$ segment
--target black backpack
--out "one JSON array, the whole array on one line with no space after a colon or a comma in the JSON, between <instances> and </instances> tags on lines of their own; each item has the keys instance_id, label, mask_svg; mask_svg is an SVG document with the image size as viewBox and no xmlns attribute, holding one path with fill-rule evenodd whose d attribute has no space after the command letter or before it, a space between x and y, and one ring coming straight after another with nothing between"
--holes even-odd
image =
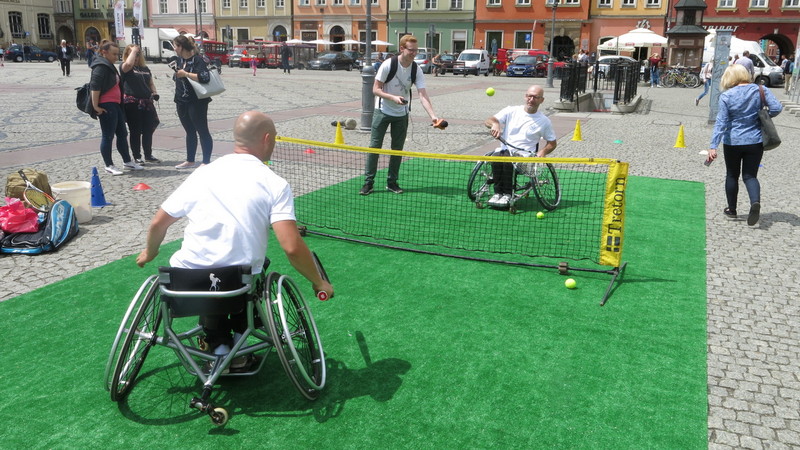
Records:
<instances>
[{"instance_id":1,"label":"black backpack","mask_svg":"<svg viewBox=\"0 0 800 450\"><path fill-rule=\"evenodd\" d=\"M76 105L79 110L89 115L96 120L97 118L92 102L91 96L90 85L91 84L87 83L82 86L74 89L77 91L76 100Z\"/></svg>"}]
</instances>

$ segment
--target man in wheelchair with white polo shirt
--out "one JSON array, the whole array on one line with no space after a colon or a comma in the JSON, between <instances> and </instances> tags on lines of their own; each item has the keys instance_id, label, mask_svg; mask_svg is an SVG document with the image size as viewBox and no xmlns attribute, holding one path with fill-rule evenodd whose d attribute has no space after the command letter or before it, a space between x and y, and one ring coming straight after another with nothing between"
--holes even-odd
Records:
<instances>
[{"instance_id":1,"label":"man in wheelchair with white polo shirt","mask_svg":"<svg viewBox=\"0 0 800 450\"><path fill-rule=\"evenodd\" d=\"M257 111L248 111L238 117L234 126L235 152L220 158L210 164L197 169L164 201L152 220L148 230L146 248L137 256L137 264L141 267L156 257L168 228L184 216L189 222L185 228L182 246L170 259L170 266L193 269L239 265L250 266L253 274L260 273L266 260L268 237L270 226L293 267L312 283L315 292L324 291L333 296L333 286L322 278L315 265L310 251L299 233L295 218L293 196L289 184L266 165L274 150L276 133L273 121L266 115ZM219 356L230 352L234 339L247 328L247 316L243 314L201 316L200 321L205 334L204 345ZM232 360L230 370L245 369L252 363L252 355Z\"/></svg>"},{"instance_id":2,"label":"man in wheelchair with white polo shirt","mask_svg":"<svg viewBox=\"0 0 800 450\"><path fill-rule=\"evenodd\" d=\"M495 138L499 138L511 146L524 149L530 149L530 156L544 157L553 151L557 146L556 136L550 119L538 110L544 99L544 92L542 86L532 85L527 90L525 94L525 104L507 107L485 120L485 126L490 129L490 134ZM494 181L494 195L487 202L490 206L499 207L509 207L514 190L514 167L512 163L506 163L492 162L492 173ZM514 149L508 148L504 147L495 152L492 156L524 156L515 154ZM546 145L539 150L540 137L546 141Z\"/></svg>"}]
</instances>

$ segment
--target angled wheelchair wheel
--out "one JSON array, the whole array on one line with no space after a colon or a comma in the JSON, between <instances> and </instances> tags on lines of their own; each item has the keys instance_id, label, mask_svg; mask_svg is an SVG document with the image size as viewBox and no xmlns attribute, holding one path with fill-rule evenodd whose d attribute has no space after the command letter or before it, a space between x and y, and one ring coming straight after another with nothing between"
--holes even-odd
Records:
<instances>
[{"instance_id":1,"label":"angled wheelchair wheel","mask_svg":"<svg viewBox=\"0 0 800 450\"><path fill-rule=\"evenodd\" d=\"M326 374L326 367L323 349L315 322L308 305L299 288L291 278L273 272L267 276L265 297L269 304L271 312L267 311L270 331L280 360L289 378L300 393L310 400L316 399L325 384Z\"/></svg>"},{"instance_id":2,"label":"angled wheelchair wheel","mask_svg":"<svg viewBox=\"0 0 800 450\"><path fill-rule=\"evenodd\" d=\"M555 169L552 164L548 163L542 164L537 164L532 176L532 188L540 204L547 210L553 210L559 205L561 198L561 191L559 181Z\"/></svg>"},{"instance_id":3,"label":"angled wheelchair wheel","mask_svg":"<svg viewBox=\"0 0 800 450\"><path fill-rule=\"evenodd\" d=\"M124 317L112 346L106 370L106 389L110 391L112 401L118 401L123 400L133 388L135 380L150 349L155 344L157 337L157 332L161 319L161 310L158 295L158 278L154 275L147 279L140 288L130 305Z\"/></svg>"},{"instance_id":4,"label":"angled wheelchair wheel","mask_svg":"<svg viewBox=\"0 0 800 450\"><path fill-rule=\"evenodd\" d=\"M485 204L485 203L489 196L491 181L491 165L483 161L479 161L474 167L470 175L467 186L467 192L469 199L479 205Z\"/></svg>"}]
</instances>

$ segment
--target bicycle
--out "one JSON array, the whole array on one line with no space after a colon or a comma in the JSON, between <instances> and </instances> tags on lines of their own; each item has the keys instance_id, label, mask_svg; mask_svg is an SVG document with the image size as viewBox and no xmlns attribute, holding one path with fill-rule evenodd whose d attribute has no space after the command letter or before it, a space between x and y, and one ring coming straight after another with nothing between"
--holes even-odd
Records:
<instances>
[{"instance_id":1,"label":"bicycle","mask_svg":"<svg viewBox=\"0 0 800 450\"><path fill-rule=\"evenodd\" d=\"M661 75L659 82L662 86L668 87L672 87L679 85L683 87L694 88L698 87L701 83L698 75L692 72L690 72L688 68L678 66L671 68Z\"/></svg>"}]
</instances>

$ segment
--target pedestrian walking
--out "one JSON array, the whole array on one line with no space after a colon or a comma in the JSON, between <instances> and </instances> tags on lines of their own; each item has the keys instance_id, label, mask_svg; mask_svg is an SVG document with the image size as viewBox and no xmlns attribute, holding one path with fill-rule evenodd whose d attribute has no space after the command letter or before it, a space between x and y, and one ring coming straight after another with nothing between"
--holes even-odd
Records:
<instances>
[{"instance_id":1,"label":"pedestrian walking","mask_svg":"<svg viewBox=\"0 0 800 450\"><path fill-rule=\"evenodd\" d=\"M792 79L795 66L794 58L788 58L785 60L784 75L784 86L785 94L789 94L791 86Z\"/></svg>"},{"instance_id":2,"label":"pedestrian walking","mask_svg":"<svg viewBox=\"0 0 800 450\"><path fill-rule=\"evenodd\" d=\"M744 65L734 64L727 68L721 79L720 88L725 91L719 97L719 107L706 162L711 164L717 157L717 147L723 143L726 172L725 188L727 205L723 212L727 218L736 218L740 175L746 187L750 201L750 208L747 220L748 225L753 226L758 222L760 214L760 184L757 178L759 166L763 155L763 140L758 112L762 107L762 94L764 104L768 106L770 117L777 116L784 108L768 88L752 83L750 73Z\"/></svg>"},{"instance_id":3,"label":"pedestrian walking","mask_svg":"<svg viewBox=\"0 0 800 450\"><path fill-rule=\"evenodd\" d=\"M659 83L659 73L658 69L661 62L661 57L657 53L653 53L648 60L650 67L651 87L661 87Z\"/></svg>"},{"instance_id":4,"label":"pedestrian walking","mask_svg":"<svg viewBox=\"0 0 800 450\"><path fill-rule=\"evenodd\" d=\"M67 44L66 40L62 40L60 46L57 50L57 57L59 61L61 68L63 76L70 76L70 64L74 54L72 47Z\"/></svg>"},{"instance_id":5,"label":"pedestrian walking","mask_svg":"<svg viewBox=\"0 0 800 450\"><path fill-rule=\"evenodd\" d=\"M291 70L290 58L292 57L292 51L290 47L284 42L281 46L281 53L282 67L285 74L290 74Z\"/></svg>"},{"instance_id":6,"label":"pedestrian walking","mask_svg":"<svg viewBox=\"0 0 800 450\"><path fill-rule=\"evenodd\" d=\"M695 105L698 106L700 101L704 96L708 94L711 82L713 70L713 61L710 61L705 64L701 70L700 74L700 78L704 85L704 90L695 100Z\"/></svg>"}]
</instances>

